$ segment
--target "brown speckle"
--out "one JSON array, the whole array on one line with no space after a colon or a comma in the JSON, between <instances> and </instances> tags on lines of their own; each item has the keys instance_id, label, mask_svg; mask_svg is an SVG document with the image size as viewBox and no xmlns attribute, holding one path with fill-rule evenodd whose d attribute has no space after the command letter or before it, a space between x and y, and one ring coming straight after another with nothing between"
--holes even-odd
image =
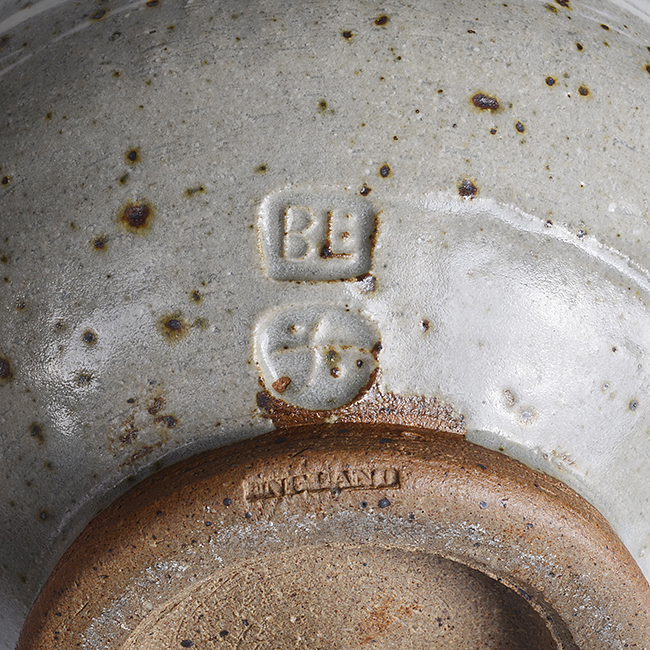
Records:
<instances>
[{"instance_id":1,"label":"brown speckle","mask_svg":"<svg viewBox=\"0 0 650 650\"><path fill-rule=\"evenodd\" d=\"M93 378L91 374L87 372L83 371L76 376L75 382L78 387L83 388L89 386Z\"/></svg>"},{"instance_id":2,"label":"brown speckle","mask_svg":"<svg viewBox=\"0 0 650 650\"><path fill-rule=\"evenodd\" d=\"M36 423L32 423L29 428L30 436L36 440L37 440L40 445L43 445L45 442L45 436L43 428L40 424Z\"/></svg>"},{"instance_id":3,"label":"brown speckle","mask_svg":"<svg viewBox=\"0 0 650 650\"><path fill-rule=\"evenodd\" d=\"M120 443L124 446L132 444L138 437L139 431L136 429L129 429L123 434L118 437Z\"/></svg>"},{"instance_id":4,"label":"brown speckle","mask_svg":"<svg viewBox=\"0 0 650 650\"><path fill-rule=\"evenodd\" d=\"M160 2L160 0L149 0L146 2L146 6L150 8L156 7L159 6Z\"/></svg>"},{"instance_id":5,"label":"brown speckle","mask_svg":"<svg viewBox=\"0 0 650 650\"><path fill-rule=\"evenodd\" d=\"M371 293L376 290L377 282L375 277L371 273L367 273L356 277L355 280L357 283L357 288L363 293Z\"/></svg>"},{"instance_id":6,"label":"brown speckle","mask_svg":"<svg viewBox=\"0 0 650 650\"><path fill-rule=\"evenodd\" d=\"M556 82L556 79L550 76L549 76L545 79L545 83L549 86L553 86Z\"/></svg>"},{"instance_id":7,"label":"brown speckle","mask_svg":"<svg viewBox=\"0 0 650 650\"><path fill-rule=\"evenodd\" d=\"M173 343L178 341L189 333L189 326L183 316L179 313L174 313L162 317L159 321L159 329L165 338Z\"/></svg>"},{"instance_id":8,"label":"brown speckle","mask_svg":"<svg viewBox=\"0 0 650 650\"><path fill-rule=\"evenodd\" d=\"M7 264L9 263L9 256L4 254L2 255L0 255L0 263Z\"/></svg>"},{"instance_id":9,"label":"brown speckle","mask_svg":"<svg viewBox=\"0 0 650 650\"><path fill-rule=\"evenodd\" d=\"M145 232L150 224L153 213L152 207L146 202L129 202L122 210L120 214L120 221L127 229L133 232L140 233Z\"/></svg>"},{"instance_id":10,"label":"brown speckle","mask_svg":"<svg viewBox=\"0 0 650 650\"><path fill-rule=\"evenodd\" d=\"M193 290L190 294L190 296L191 300L198 303L202 301L202 297L201 293L197 290Z\"/></svg>"},{"instance_id":11,"label":"brown speckle","mask_svg":"<svg viewBox=\"0 0 650 650\"><path fill-rule=\"evenodd\" d=\"M557 14L558 12L557 8L553 5L549 4L546 4L545 7L548 11L552 12Z\"/></svg>"},{"instance_id":12,"label":"brown speckle","mask_svg":"<svg viewBox=\"0 0 650 650\"><path fill-rule=\"evenodd\" d=\"M9 35L0 37L0 49L3 49L9 42L11 38L11 36L7 36Z\"/></svg>"},{"instance_id":13,"label":"brown speckle","mask_svg":"<svg viewBox=\"0 0 650 650\"><path fill-rule=\"evenodd\" d=\"M41 521L45 521L49 519L50 515L47 509L43 509L38 512L38 517Z\"/></svg>"},{"instance_id":14,"label":"brown speckle","mask_svg":"<svg viewBox=\"0 0 650 650\"><path fill-rule=\"evenodd\" d=\"M325 99L321 99L318 104L318 111L322 113L324 113L327 109L328 105L326 100Z\"/></svg>"},{"instance_id":15,"label":"brown speckle","mask_svg":"<svg viewBox=\"0 0 650 650\"><path fill-rule=\"evenodd\" d=\"M107 243L108 241L106 235L101 235L92 241L93 248L98 251L105 251L107 247Z\"/></svg>"},{"instance_id":16,"label":"brown speckle","mask_svg":"<svg viewBox=\"0 0 650 650\"><path fill-rule=\"evenodd\" d=\"M0 379L5 380L9 380L13 378L13 376L9 359L0 356Z\"/></svg>"},{"instance_id":17,"label":"brown speckle","mask_svg":"<svg viewBox=\"0 0 650 650\"><path fill-rule=\"evenodd\" d=\"M578 42L576 44L576 49L577 47L578 51L582 51L584 48L582 44Z\"/></svg>"},{"instance_id":18,"label":"brown speckle","mask_svg":"<svg viewBox=\"0 0 650 650\"><path fill-rule=\"evenodd\" d=\"M644 69L650 74L650 64L647 64Z\"/></svg>"},{"instance_id":19,"label":"brown speckle","mask_svg":"<svg viewBox=\"0 0 650 650\"><path fill-rule=\"evenodd\" d=\"M430 321L427 319L422 319L420 322L420 328L422 332L427 332L430 328Z\"/></svg>"},{"instance_id":20,"label":"brown speckle","mask_svg":"<svg viewBox=\"0 0 650 650\"><path fill-rule=\"evenodd\" d=\"M469 179L463 179L458 188L459 194L462 197L466 199L472 199L478 194L478 190L475 184Z\"/></svg>"},{"instance_id":21,"label":"brown speckle","mask_svg":"<svg viewBox=\"0 0 650 650\"><path fill-rule=\"evenodd\" d=\"M0 184L6 186L10 184L11 180L9 176L3 176L0 180Z\"/></svg>"},{"instance_id":22,"label":"brown speckle","mask_svg":"<svg viewBox=\"0 0 650 650\"><path fill-rule=\"evenodd\" d=\"M391 174L391 170L388 164L384 164L380 167L379 174L382 178L386 178L390 176Z\"/></svg>"},{"instance_id":23,"label":"brown speckle","mask_svg":"<svg viewBox=\"0 0 650 650\"><path fill-rule=\"evenodd\" d=\"M639 404L638 400L634 399L629 402L629 409L633 411L637 409Z\"/></svg>"},{"instance_id":24,"label":"brown speckle","mask_svg":"<svg viewBox=\"0 0 650 650\"><path fill-rule=\"evenodd\" d=\"M256 166L255 172L259 174L263 174L267 172L268 168L266 164L262 164L257 167Z\"/></svg>"},{"instance_id":25,"label":"brown speckle","mask_svg":"<svg viewBox=\"0 0 650 650\"><path fill-rule=\"evenodd\" d=\"M141 158L140 152L139 148L133 148L125 153L125 159L127 163L133 166L139 162L140 162Z\"/></svg>"},{"instance_id":26,"label":"brown speckle","mask_svg":"<svg viewBox=\"0 0 650 650\"><path fill-rule=\"evenodd\" d=\"M158 396L159 397L155 397L148 409L148 412L152 415L157 415L160 411L164 405L165 401L162 397Z\"/></svg>"},{"instance_id":27,"label":"brown speckle","mask_svg":"<svg viewBox=\"0 0 650 650\"><path fill-rule=\"evenodd\" d=\"M354 35L352 31L344 30L342 33L343 38L347 39L347 40L351 39Z\"/></svg>"},{"instance_id":28,"label":"brown speckle","mask_svg":"<svg viewBox=\"0 0 650 650\"><path fill-rule=\"evenodd\" d=\"M199 185L194 187L188 188L184 191L185 197L190 198L197 194L201 193L205 193L205 188L203 185Z\"/></svg>"},{"instance_id":29,"label":"brown speckle","mask_svg":"<svg viewBox=\"0 0 650 650\"><path fill-rule=\"evenodd\" d=\"M565 8L570 8L570 1L568 0L555 0L556 3L561 6Z\"/></svg>"},{"instance_id":30,"label":"brown speckle","mask_svg":"<svg viewBox=\"0 0 650 650\"><path fill-rule=\"evenodd\" d=\"M377 360L379 355L383 348L381 341L378 341L373 347L370 351L372 356Z\"/></svg>"},{"instance_id":31,"label":"brown speckle","mask_svg":"<svg viewBox=\"0 0 650 650\"><path fill-rule=\"evenodd\" d=\"M520 133L522 133L525 131L525 127L523 123L521 121L517 121L515 125L516 130Z\"/></svg>"},{"instance_id":32,"label":"brown speckle","mask_svg":"<svg viewBox=\"0 0 650 650\"><path fill-rule=\"evenodd\" d=\"M477 108L481 110L487 110L494 111L499 109L500 105L497 98L489 96L482 92L474 94L471 99L473 105Z\"/></svg>"},{"instance_id":33,"label":"brown speckle","mask_svg":"<svg viewBox=\"0 0 650 650\"><path fill-rule=\"evenodd\" d=\"M605 24L602 24L600 25L602 29L606 30L610 30L610 27L609 26Z\"/></svg>"},{"instance_id":34,"label":"brown speckle","mask_svg":"<svg viewBox=\"0 0 650 650\"><path fill-rule=\"evenodd\" d=\"M588 96L590 93L589 89L585 86L580 86L578 89L579 94L582 96Z\"/></svg>"},{"instance_id":35,"label":"brown speckle","mask_svg":"<svg viewBox=\"0 0 650 650\"><path fill-rule=\"evenodd\" d=\"M382 15L375 19L374 24L377 26L385 26L389 21L389 17L386 15Z\"/></svg>"},{"instance_id":36,"label":"brown speckle","mask_svg":"<svg viewBox=\"0 0 650 650\"><path fill-rule=\"evenodd\" d=\"M165 425L169 429L176 427L179 421L172 415L164 415L156 418L154 420L155 423L161 423Z\"/></svg>"},{"instance_id":37,"label":"brown speckle","mask_svg":"<svg viewBox=\"0 0 650 650\"><path fill-rule=\"evenodd\" d=\"M53 116L53 113L51 112L46 113L46 114L44 119L47 121L51 121Z\"/></svg>"},{"instance_id":38,"label":"brown speckle","mask_svg":"<svg viewBox=\"0 0 650 650\"><path fill-rule=\"evenodd\" d=\"M368 196L372 189L365 184L364 184L360 190L359 193L363 196Z\"/></svg>"},{"instance_id":39,"label":"brown speckle","mask_svg":"<svg viewBox=\"0 0 650 650\"><path fill-rule=\"evenodd\" d=\"M22 311L26 309L26 303L24 302L19 302L16 307L16 308L18 311Z\"/></svg>"},{"instance_id":40,"label":"brown speckle","mask_svg":"<svg viewBox=\"0 0 650 650\"><path fill-rule=\"evenodd\" d=\"M128 182L129 178L129 173L126 173L119 177L118 181L120 185L124 185Z\"/></svg>"},{"instance_id":41,"label":"brown speckle","mask_svg":"<svg viewBox=\"0 0 650 650\"><path fill-rule=\"evenodd\" d=\"M333 367L330 371L330 375L334 378L338 378L341 374L341 372L339 368L337 367Z\"/></svg>"},{"instance_id":42,"label":"brown speckle","mask_svg":"<svg viewBox=\"0 0 650 650\"><path fill-rule=\"evenodd\" d=\"M287 389L291 382L291 380L288 376L284 376L279 378L274 382L273 382L272 386L275 391L279 393L283 393Z\"/></svg>"},{"instance_id":43,"label":"brown speckle","mask_svg":"<svg viewBox=\"0 0 650 650\"><path fill-rule=\"evenodd\" d=\"M94 345L97 341L97 337L95 333L91 330L87 330L83 333L82 337L84 342L89 345Z\"/></svg>"},{"instance_id":44,"label":"brown speckle","mask_svg":"<svg viewBox=\"0 0 650 650\"><path fill-rule=\"evenodd\" d=\"M491 128L490 130L490 134L495 135L497 133L497 129L495 128Z\"/></svg>"},{"instance_id":45,"label":"brown speckle","mask_svg":"<svg viewBox=\"0 0 650 650\"><path fill-rule=\"evenodd\" d=\"M107 13L108 15L108 10L99 10L90 16L90 20L96 22L101 20L106 17Z\"/></svg>"}]
</instances>

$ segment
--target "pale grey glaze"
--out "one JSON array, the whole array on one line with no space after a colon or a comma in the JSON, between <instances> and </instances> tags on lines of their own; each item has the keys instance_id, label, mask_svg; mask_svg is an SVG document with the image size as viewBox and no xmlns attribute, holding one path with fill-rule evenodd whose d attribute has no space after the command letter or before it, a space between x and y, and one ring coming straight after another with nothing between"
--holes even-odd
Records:
<instances>
[{"instance_id":1,"label":"pale grey glaze","mask_svg":"<svg viewBox=\"0 0 650 650\"><path fill-rule=\"evenodd\" d=\"M273 310L313 305L351 310L380 333L381 390L441 398L464 415L469 438L552 474L578 490L606 515L648 577L650 573L650 411L649 226L650 150L650 26L640 17L649 7L640 0L623 8L601 0L571 0L569 9L553 1L322 2L162 0L151 8L142 2L0 2L0 180L0 265L0 357L11 364L0 393L0 649L12 648L29 607L61 553L98 510L144 475L202 450L259 434L273 428L256 405L259 377L253 334ZM263 255L264 199L283 189L322 202L358 199L362 187L378 218L369 278L322 281L273 280ZM151 207L146 229L125 228L119 214L145 204ZM499 110L480 110L471 100L478 92L498 101Z\"/></svg>"}]
</instances>

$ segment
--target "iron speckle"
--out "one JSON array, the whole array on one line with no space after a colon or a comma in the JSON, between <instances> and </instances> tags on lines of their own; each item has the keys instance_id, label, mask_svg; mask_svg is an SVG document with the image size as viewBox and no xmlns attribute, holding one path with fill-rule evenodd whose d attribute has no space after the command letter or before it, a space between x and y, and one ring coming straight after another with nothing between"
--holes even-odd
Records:
<instances>
[{"instance_id":1,"label":"iron speckle","mask_svg":"<svg viewBox=\"0 0 650 650\"><path fill-rule=\"evenodd\" d=\"M177 342L189 333L189 326L181 313L175 313L166 315L159 319L159 330L168 341L172 343Z\"/></svg>"},{"instance_id":2,"label":"iron speckle","mask_svg":"<svg viewBox=\"0 0 650 650\"><path fill-rule=\"evenodd\" d=\"M588 96L590 93L589 89L585 86L583 85L578 88L578 91L581 96Z\"/></svg>"},{"instance_id":3,"label":"iron speckle","mask_svg":"<svg viewBox=\"0 0 650 650\"><path fill-rule=\"evenodd\" d=\"M38 441L39 444L42 445L45 443L45 436L43 428L40 424L36 423L32 423L29 428L30 436Z\"/></svg>"},{"instance_id":4,"label":"iron speckle","mask_svg":"<svg viewBox=\"0 0 650 650\"><path fill-rule=\"evenodd\" d=\"M520 121L517 121L515 125L516 130L520 133L524 133L525 129L525 128L524 124Z\"/></svg>"},{"instance_id":5,"label":"iron speckle","mask_svg":"<svg viewBox=\"0 0 650 650\"><path fill-rule=\"evenodd\" d=\"M458 188L459 195L465 199L474 199L478 192L478 189L471 179L463 179Z\"/></svg>"},{"instance_id":6,"label":"iron speckle","mask_svg":"<svg viewBox=\"0 0 650 650\"><path fill-rule=\"evenodd\" d=\"M556 79L550 76L549 76L545 79L545 83L549 86L553 86L556 82Z\"/></svg>"},{"instance_id":7,"label":"iron speckle","mask_svg":"<svg viewBox=\"0 0 650 650\"><path fill-rule=\"evenodd\" d=\"M281 394L290 386L291 380L289 376L284 376L279 378L272 384L272 388L277 392Z\"/></svg>"},{"instance_id":8,"label":"iron speckle","mask_svg":"<svg viewBox=\"0 0 650 650\"><path fill-rule=\"evenodd\" d=\"M97 335L91 330L87 330L83 333L82 337L84 342L85 343L90 346L95 345L97 341Z\"/></svg>"},{"instance_id":9,"label":"iron speckle","mask_svg":"<svg viewBox=\"0 0 650 650\"><path fill-rule=\"evenodd\" d=\"M89 386L93 378L91 373L85 371L81 371L83 372L78 373L75 379L75 382L78 388L85 388Z\"/></svg>"},{"instance_id":10,"label":"iron speckle","mask_svg":"<svg viewBox=\"0 0 650 650\"><path fill-rule=\"evenodd\" d=\"M384 164L380 167L379 174L382 178L386 178L390 176L391 174L391 169L388 164Z\"/></svg>"},{"instance_id":11,"label":"iron speckle","mask_svg":"<svg viewBox=\"0 0 650 650\"><path fill-rule=\"evenodd\" d=\"M496 97L492 97L484 93L480 92L472 96L471 101L473 105L477 108L481 110L487 110L494 111L500 108L500 104Z\"/></svg>"},{"instance_id":12,"label":"iron speckle","mask_svg":"<svg viewBox=\"0 0 650 650\"><path fill-rule=\"evenodd\" d=\"M386 15L382 15L375 19L374 24L377 26L384 26L389 23L390 18Z\"/></svg>"},{"instance_id":13,"label":"iron speckle","mask_svg":"<svg viewBox=\"0 0 650 650\"><path fill-rule=\"evenodd\" d=\"M368 196L368 194L373 190L365 184L364 184L360 190L359 193L363 196Z\"/></svg>"},{"instance_id":14,"label":"iron speckle","mask_svg":"<svg viewBox=\"0 0 650 650\"><path fill-rule=\"evenodd\" d=\"M162 423L166 425L170 429L176 427L179 421L172 415L164 415L156 418L154 420L155 423Z\"/></svg>"},{"instance_id":15,"label":"iron speckle","mask_svg":"<svg viewBox=\"0 0 650 650\"><path fill-rule=\"evenodd\" d=\"M133 148L125 153L125 160L129 165L134 166L141 161L141 156L139 148Z\"/></svg>"},{"instance_id":16,"label":"iron speckle","mask_svg":"<svg viewBox=\"0 0 650 650\"><path fill-rule=\"evenodd\" d=\"M184 191L184 195L188 198L192 198L195 195L201 193L205 193L205 188L203 185L199 185L194 187L188 188Z\"/></svg>"},{"instance_id":17,"label":"iron speckle","mask_svg":"<svg viewBox=\"0 0 650 650\"><path fill-rule=\"evenodd\" d=\"M354 35L352 31L351 31L346 30L341 33L342 37L348 40L351 39Z\"/></svg>"},{"instance_id":18,"label":"iron speckle","mask_svg":"<svg viewBox=\"0 0 650 650\"><path fill-rule=\"evenodd\" d=\"M146 231L150 225L153 214L153 209L151 205L144 201L142 202L129 202L123 208L120 213L120 221L129 231L140 234Z\"/></svg>"},{"instance_id":19,"label":"iron speckle","mask_svg":"<svg viewBox=\"0 0 650 650\"><path fill-rule=\"evenodd\" d=\"M11 366L9 359L0 356L0 379L10 381L13 377Z\"/></svg>"},{"instance_id":20,"label":"iron speckle","mask_svg":"<svg viewBox=\"0 0 650 650\"><path fill-rule=\"evenodd\" d=\"M97 251L105 251L107 247L108 240L105 235L101 235L92 241L93 248Z\"/></svg>"}]
</instances>

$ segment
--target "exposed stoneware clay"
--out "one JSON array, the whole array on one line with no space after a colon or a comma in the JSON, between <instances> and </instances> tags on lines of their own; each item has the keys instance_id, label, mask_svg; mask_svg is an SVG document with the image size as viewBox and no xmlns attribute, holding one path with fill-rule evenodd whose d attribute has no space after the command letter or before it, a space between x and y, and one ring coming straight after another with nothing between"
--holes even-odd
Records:
<instances>
[{"instance_id":1,"label":"exposed stoneware clay","mask_svg":"<svg viewBox=\"0 0 650 650\"><path fill-rule=\"evenodd\" d=\"M400 426L351 424L296 427L194 457L143 481L96 518L66 553L38 598L24 629L18 650L81 649L157 650L239 648L381 648L591 649L650 648L649 611L650 589L641 572L604 519L578 495L560 483L453 434Z\"/></svg>"}]
</instances>

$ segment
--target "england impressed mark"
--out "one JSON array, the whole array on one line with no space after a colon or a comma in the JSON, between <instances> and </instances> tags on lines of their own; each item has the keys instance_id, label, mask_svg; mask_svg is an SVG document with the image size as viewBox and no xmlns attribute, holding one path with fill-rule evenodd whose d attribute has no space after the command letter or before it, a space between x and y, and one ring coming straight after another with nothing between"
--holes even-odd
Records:
<instances>
[{"instance_id":1,"label":"england impressed mark","mask_svg":"<svg viewBox=\"0 0 650 650\"><path fill-rule=\"evenodd\" d=\"M306 493L315 493L327 491L341 491L354 489L361 490L374 490L390 488L396 489L400 487L400 477L397 469L390 467L358 467L338 470L332 469L281 477L249 479L243 482L244 496L247 501L254 501L278 498Z\"/></svg>"}]
</instances>

